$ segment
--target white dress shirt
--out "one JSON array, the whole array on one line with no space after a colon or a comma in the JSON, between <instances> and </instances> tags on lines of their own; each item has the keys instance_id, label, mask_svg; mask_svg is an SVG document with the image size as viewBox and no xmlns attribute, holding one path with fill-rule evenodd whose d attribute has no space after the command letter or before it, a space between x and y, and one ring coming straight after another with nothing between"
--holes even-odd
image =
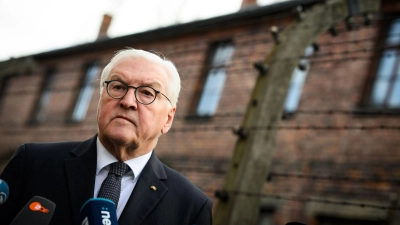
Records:
<instances>
[{"instance_id":1,"label":"white dress shirt","mask_svg":"<svg viewBox=\"0 0 400 225\"><path fill-rule=\"evenodd\" d=\"M131 159L124 162L130 167L131 171L130 171L122 177L121 184L121 192L117 208L117 217L119 218L133 190L144 167L150 158L152 151L151 152L136 158ZM108 164L119 161L115 157L108 152L97 137L97 162L95 184L94 197L97 197L99 191L102 183L107 176L110 169Z\"/></svg>"}]
</instances>

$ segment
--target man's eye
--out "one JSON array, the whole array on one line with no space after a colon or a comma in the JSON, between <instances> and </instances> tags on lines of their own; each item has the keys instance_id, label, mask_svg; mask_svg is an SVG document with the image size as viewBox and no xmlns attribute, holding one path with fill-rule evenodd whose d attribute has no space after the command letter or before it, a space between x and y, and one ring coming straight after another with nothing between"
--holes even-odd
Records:
<instances>
[{"instance_id":1,"label":"man's eye","mask_svg":"<svg viewBox=\"0 0 400 225\"><path fill-rule=\"evenodd\" d=\"M151 96L152 96L152 93L148 91L144 91L142 92L144 95Z\"/></svg>"},{"instance_id":2,"label":"man's eye","mask_svg":"<svg viewBox=\"0 0 400 225\"><path fill-rule=\"evenodd\" d=\"M142 88L139 90L141 95L147 97L154 97L154 92L147 88Z\"/></svg>"},{"instance_id":3,"label":"man's eye","mask_svg":"<svg viewBox=\"0 0 400 225\"><path fill-rule=\"evenodd\" d=\"M118 91L122 91L126 89L123 85L114 85L113 87L112 85L112 89Z\"/></svg>"}]
</instances>

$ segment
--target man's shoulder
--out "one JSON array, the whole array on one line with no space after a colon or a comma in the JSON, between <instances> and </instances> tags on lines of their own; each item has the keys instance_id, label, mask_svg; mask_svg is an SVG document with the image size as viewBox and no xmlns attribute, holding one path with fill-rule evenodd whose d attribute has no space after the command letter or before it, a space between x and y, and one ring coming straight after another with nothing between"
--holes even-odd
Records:
<instances>
[{"instance_id":1,"label":"man's shoulder","mask_svg":"<svg viewBox=\"0 0 400 225\"><path fill-rule=\"evenodd\" d=\"M201 190L187 178L177 171L163 164L165 170L168 178L167 178L166 182L174 190L177 190L183 194L187 194L189 193L193 196L195 196L205 200L209 198L204 194L202 190Z\"/></svg>"},{"instance_id":2,"label":"man's shoulder","mask_svg":"<svg viewBox=\"0 0 400 225\"><path fill-rule=\"evenodd\" d=\"M15 154L21 153L22 152L25 154L32 154L43 155L49 154L54 156L55 151L60 157L64 154L68 154L79 146L86 143L88 145L93 139L92 137L91 139L84 141L71 141L49 142L31 142L23 144L19 147Z\"/></svg>"},{"instance_id":3,"label":"man's shoulder","mask_svg":"<svg viewBox=\"0 0 400 225\"><path fill-rule=\"evenodd\" d=\"M41 152L45 153L49 151L53 151L56 150L60 151L65 150L70 150L76 147L83 142L79 141L65 141L63 142L31 142L23 144L19 147L19 151L23 150L26 151L30 151Z\"/></svg>"},{"instance_id":4,"label":"man's shoulder","mask_svg":"<svg viewBox=\"0 0 400 225\"><path fill-rule=\"evenodd\" d=\"M64 141L60 142L32 142L24 143L22 146L26 148L33 149L47 149L57 147L61 147L68 146L66 147L76 146L83 142L81 141Z\"/></svg>"}]
</instances>

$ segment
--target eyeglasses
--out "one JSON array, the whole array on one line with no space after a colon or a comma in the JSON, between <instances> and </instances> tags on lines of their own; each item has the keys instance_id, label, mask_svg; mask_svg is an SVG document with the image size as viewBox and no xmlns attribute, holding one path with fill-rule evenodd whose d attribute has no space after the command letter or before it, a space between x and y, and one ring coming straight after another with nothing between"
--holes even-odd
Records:
<instances>
[{"instance_id":1,"label":"eyeglasses","mask_svg":"<svg viewBox=\"0 0 400 225\"><path fill-rule=\"evenodd\" d=\"M107 92L110 97L116 99L122 99L127 93L130 87L136 90L134 92L136 100L140 103L144 105L148 105L154 102L158 94L162 95L172 104L168 97L159 91L158 91L151 87L145 86L133 87L135 86L130 86L121 81L116 80L113 80L109 81L104 81L104 84L107 84Z\"/></svg>"}]
</instances>

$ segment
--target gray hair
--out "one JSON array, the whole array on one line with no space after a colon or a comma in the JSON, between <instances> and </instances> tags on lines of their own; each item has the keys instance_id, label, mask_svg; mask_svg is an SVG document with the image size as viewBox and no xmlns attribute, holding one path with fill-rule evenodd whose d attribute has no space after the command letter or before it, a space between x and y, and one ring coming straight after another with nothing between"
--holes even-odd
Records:
<instances>
[{"instance_id":1,"label":"gray hair","mask_svg":"<svg viewBox=\"0 0 400 225\"><path fill-rule=\"evenodd\" d=\"M125 58L131 57L138 58L142 58L147 60L158 64L164 67L167 71L169 75L169 83L167 86L168 97L171 101L172 105L176 107L178 100L179 94L181 87L181 83L179 73L173 62L166 58L160 54L156 54L148 51L134 49L129 47L128 49L124 49L117 52L103 70L101 75L100 84L100 94L103 90L103 84L106 79L108 79L110 72L114 67L116 63Z\"/></svg>"}]
</instances>

